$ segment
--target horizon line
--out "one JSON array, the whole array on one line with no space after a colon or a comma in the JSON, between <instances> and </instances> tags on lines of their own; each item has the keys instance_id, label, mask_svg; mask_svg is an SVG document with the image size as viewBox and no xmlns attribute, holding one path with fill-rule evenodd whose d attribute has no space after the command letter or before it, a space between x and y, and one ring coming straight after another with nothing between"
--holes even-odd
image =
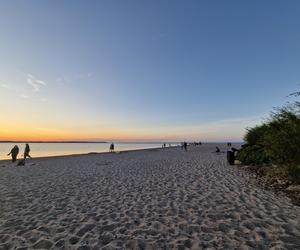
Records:
<instances>
[{"instance_id":1,"label":"horizon line","mask_svg":"<svg viewBox=\"0 0 300 250\"><path fill-rule=\"evenodd\" d=\"M202 143L225 143L229 142L234 143L244 143L244 141L242 140L237 140L239 141L234 140L232 141L228 140L224 140L216 141L218 140L212 141L191 140L173 141L149 141L145 140L139 141L140 140L134 141L119 140L109 141L102 141L76 140L55 140L51 141L47 140L43 141L44 140L28 140L30 141L22 140L0 140L0 143L113 143L111 142L118 143L166 143L166 144L173 143L171 144L180 143L186 141L189 143L201 142Z\"/></svg>"}]
</instances>

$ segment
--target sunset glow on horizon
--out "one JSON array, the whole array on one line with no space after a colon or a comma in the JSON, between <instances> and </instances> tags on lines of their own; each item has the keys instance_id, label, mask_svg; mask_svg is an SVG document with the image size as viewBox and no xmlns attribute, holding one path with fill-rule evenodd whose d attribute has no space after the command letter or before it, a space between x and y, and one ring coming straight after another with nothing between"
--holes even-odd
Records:
<instances>
[{"instance_id":1,"label":"sunset glow on horizon","mask_svg":"<svg viewBox=\"0 0 300 250\"><path fill-rule=\"evenodd\" d=\"M216 1L171 1L131 2L97 1L0 1L0 15L1 57L0 66L0 140L41 141L64 141L73 140L96 141L227 141L242 141L246 128L258 124L266 118L273 107L280 106L288 101L287 95L299 89L300 73L300 35L299 1L291 1L287 4L279 1Z\"/></svg>"}]
</instances>

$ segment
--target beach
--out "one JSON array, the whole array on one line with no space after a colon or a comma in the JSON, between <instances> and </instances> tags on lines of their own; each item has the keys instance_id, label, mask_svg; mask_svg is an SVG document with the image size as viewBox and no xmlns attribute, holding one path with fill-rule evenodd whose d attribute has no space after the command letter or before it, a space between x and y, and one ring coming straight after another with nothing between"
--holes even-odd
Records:
<instances>
[{"instance_id":1,"label":"beach","mask_svg":"<svg viewBox=\"0 0 300 250\"><path fill-rule=\"evenodd\" d=\"M214 154L216 145L224 152L228 149L225 144L203 144L199 146L189 146L187 152L178 147L141 150L117 153L92 154L58 157L39 158L28 160L25 166L18 166L8 161L0 161L0 249L215 249L300 249L300 207L296 206L284 195L275 195L272 191L264 190L250 174L236 166L227 165L226 153ZM241 146L233 144L234 148Z\"/></svg>"}]
</instances>

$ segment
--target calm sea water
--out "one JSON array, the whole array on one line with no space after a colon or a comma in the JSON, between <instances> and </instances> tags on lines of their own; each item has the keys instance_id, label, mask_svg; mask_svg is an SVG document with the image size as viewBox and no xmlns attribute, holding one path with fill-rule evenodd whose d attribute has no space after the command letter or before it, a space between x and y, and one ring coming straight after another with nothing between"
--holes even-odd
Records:
<instances>
[{"instance_id":1,"label":"calm sea water","mask_svg":"<svg viewBox=\"0 0 300 250\"><path fill-rule=\"evenodd\" d=\"M83 154L93 152L108 152L110 143L31 143L30 146L31 150L30 154L32 157L55 156L77 154ZM115 143L115 151L133 150L138 149L157 148L162 146L162 144L154 143ZM13 146L17 144L19 146L20 150L18 157L19 159L23 155L25 147L25 143L0 143L0 160L7 159L11 158L7 155ZM173 146L177 144L172 144Z\"/></svg>"}]
</instances>

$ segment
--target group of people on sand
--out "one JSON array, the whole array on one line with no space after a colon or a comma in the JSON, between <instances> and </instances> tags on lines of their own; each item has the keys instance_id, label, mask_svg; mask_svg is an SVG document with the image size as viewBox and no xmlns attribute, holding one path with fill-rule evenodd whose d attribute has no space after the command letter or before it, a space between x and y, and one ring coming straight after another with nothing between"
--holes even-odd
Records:
<instances>
[{"instance_id":1,"label":"group of people on sand","mask_svg":"<svg viewBox=\"0 0 300 250\"><path fill-rule=\"evenodd\" d=\"M10 154L12 158L12 162L16 162L18 154L19 154L19 148L16 144L11 150L9 154L6 154L9 156ZM27 157L31 158L30 153L29 155L30 151L30 148L28 143L27 145L26 143L24 152L23 156L24 156L23 160L25 161Z\"/></svg>"},{"instance_id":2,"label":"group of people on sand","mask_svg":"<svg viewBox=\"0 0 300 250\"><path fill-rule=\"evenodd\" d=\"M239 150L233 147L232 148L232 143L228 142L227 145L227 147L231 147L231 151L235 153L239 151ZM222 153L219 147L217 145L216 147L216 151L214 152L218 153Z\"/></svg>"},{"instance_id":3,"label":"group of people on sand","mask_svg":"<svg viewBox=\"0 0 300 250\"><path fill-rule=\"evenodd\" d=\"M185 150L186 151L187 151L187 147L188 145L193 146L201 146L202 144L201 140L200 142L193 142L188 144L185 140L184 142L181 143L181 148Z\"/></svg>"},{"instance_id":4,"label":"group of people on sand","mask_svg":"<svg viewBox=\"0 0 300 250\"><path fill-rule=\"evenodd\" d=\"M237 154L238 152L240 150L234 147L232 147L232 143L228 142L226 146L231 148L227 150L227 160L230 165L234 165L234 164L236 157ZM214 152L218 154L222 153L226 153L223 151L222 152L218 146L216 146L216 151Z\"/></svg>"},{"instance_id":5,"label":"group of people on sand","mask_svg":"<svg viewBox=\"0 0 300 250\"><path fill-rule=\"evenodd\" d=\"M187 150L187 145L188 147L187 141L186 143L185 141L181 143L181 148L185 150L186 152Z\"/></svg>"}]
</instances>

